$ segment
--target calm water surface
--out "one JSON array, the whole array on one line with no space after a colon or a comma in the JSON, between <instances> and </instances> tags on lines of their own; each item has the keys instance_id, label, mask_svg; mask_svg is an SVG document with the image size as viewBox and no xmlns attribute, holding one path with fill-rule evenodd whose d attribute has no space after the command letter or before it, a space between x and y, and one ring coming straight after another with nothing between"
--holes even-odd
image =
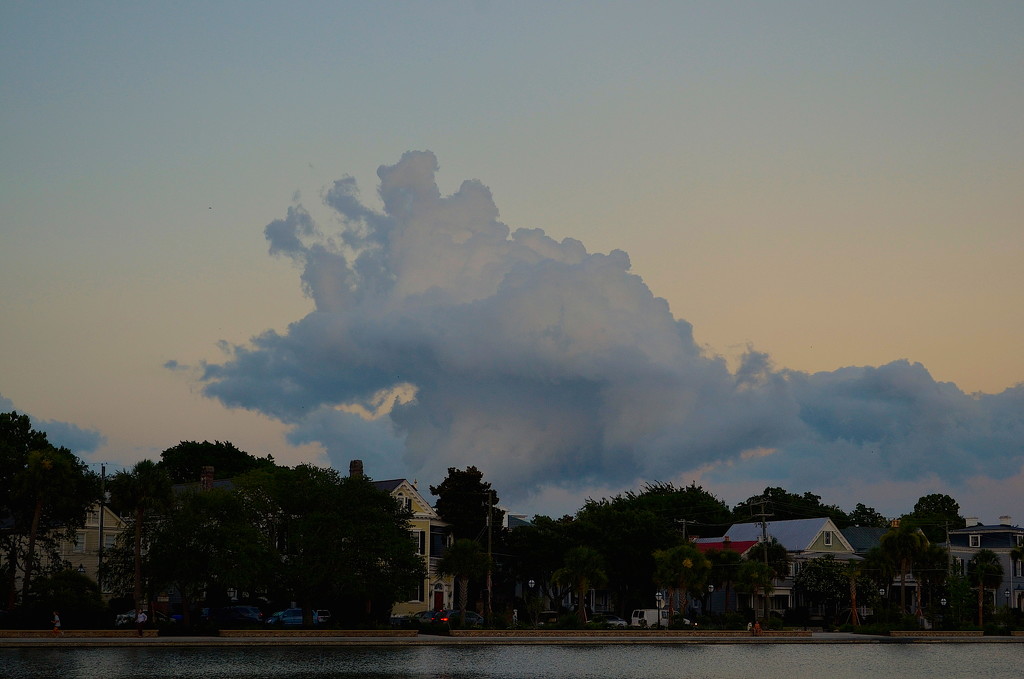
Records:
<instances>
[{"instance_id":1,"label":"calm water surface","mask_svg":"<svg viewBox=\"0 0 1024 679\"><path fill-rule=\"evenodd\" d=\"M989 679L1021 679L1024 662L1024 645L1017 644L780 645L582 646L503 646L374 648L346 647L279 647L215 649L150 648L0 649L0 677L7 679L219 679L239 677L272 677L286 679L338 678L407 679L533 679L617 679L859 679L870 678L927 679L974 677Z\"/></svg>"}]
</instances>

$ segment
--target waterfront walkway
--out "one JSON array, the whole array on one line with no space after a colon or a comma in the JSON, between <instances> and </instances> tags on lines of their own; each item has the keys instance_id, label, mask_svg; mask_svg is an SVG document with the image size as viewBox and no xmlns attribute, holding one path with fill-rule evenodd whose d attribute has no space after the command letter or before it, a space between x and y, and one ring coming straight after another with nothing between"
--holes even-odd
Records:
<instances>
[{"instance_id":1,"label":"waterfront walkway","mask_svg":"<svg viewBox=\"0 0 1024 679\"><path fill-rule=\"evenodd\" d=\"M953 643L963 644L992 643L1011 643L1024 644L1024 635L1004 636L942 636L926 633L897 636L879 636L843 633L807 632L754 637L743 634L707 631L696 634L647 633L642 635L612 631L558 634L549 632L545 634L520 631L513 635L496 633L491 635L482 630L471 636L446 636L363 631L348 634L344 631L327 634L312 635L298 631L268 635L234 635L227 633L221 636L168 636L84 633L66 632L64 636L4 630L0 637L0 648L166 647L327 646L527 645L596 645L705 644L868 644Z\"/></svg>"}]
</instances>

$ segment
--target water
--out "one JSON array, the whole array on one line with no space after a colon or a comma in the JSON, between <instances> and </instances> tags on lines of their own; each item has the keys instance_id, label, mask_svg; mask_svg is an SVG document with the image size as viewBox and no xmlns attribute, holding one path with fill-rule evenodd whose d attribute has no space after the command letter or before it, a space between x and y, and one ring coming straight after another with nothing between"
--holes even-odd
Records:
<instances>
[{"instance_id":1,"label":"water","mask_svg":"<svg viewBox=\"0 0 1024 679\"><path fill-rule=\"evenodd\" d=\"M988 679L1020 679L1024 658L1024 644L819 644L575 646L570 644L548 646L493 645L479 646L180 648L94 648L0 649L0 678L11 679L223 679L239 677L380 679L754 679L861 679L868 677L910 679L981 677Z\"/></svg>"}]
</instances>

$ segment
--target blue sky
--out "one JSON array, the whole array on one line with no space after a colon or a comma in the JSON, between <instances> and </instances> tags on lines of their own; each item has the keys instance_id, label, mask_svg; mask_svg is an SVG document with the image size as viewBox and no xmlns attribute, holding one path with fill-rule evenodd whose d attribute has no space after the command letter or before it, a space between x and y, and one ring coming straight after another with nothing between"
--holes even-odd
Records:
<instances>
[{"instance_id":1,"label":"blue sky","mask_svg":"<svg viewBox=\"0 0 1024 679\"><path fill-rule=\"evenodd\" d=\"M366 458L371 476L407 475L433 484L446 467L477 463L524 512L572 509L584 498L651 480L699 481L731 503L773 484L845 505L862 500L894 515L928 492L951 492L972 515L1022 514L1024 335L1024 191L1024 5L1006 2L728 3L234 3L0 3L0 136L0 284L2 288L0 396L70 437L89 460L128 464L185 440L220 439L288 463ZM372 316L365 294L334 310L334 325L433 359L414 384L380 376L408 355L353 353L312 332L315 305L302 286L315 246L346 258L333 273L354 267L360 247L390 254L380 276L406 285L385 295L392 317ZM378 166L398 167L407 151L432 151L435 162L403 179L438 195L417 205L433 226L396 214L378 195ZM313 382L254 367L321 346L333 360ZM521 288L457 268L484 258L503 273L538 266ZM263 232L278 219L287 234L289 209L317 226L287 247ZM576 343L574 353L549 354L528 328L542 321ZM487 248L440 236L461 223L490 236ZM626 379L626 347L643 352L650 375ZM583 318L553 322L543 303L559 297ZM346 176L359 192L332 206L323 199ZM464 345L460 362L438 360L438 347ZM334 300L337 277L305 288ZM401 253L402 232L421 256L401 259ZM428 282L451 298L422 300ZM298 391L315 412L296 414ZM519 325L495 332L511 314Z\"/></svg>"}]
</instances>

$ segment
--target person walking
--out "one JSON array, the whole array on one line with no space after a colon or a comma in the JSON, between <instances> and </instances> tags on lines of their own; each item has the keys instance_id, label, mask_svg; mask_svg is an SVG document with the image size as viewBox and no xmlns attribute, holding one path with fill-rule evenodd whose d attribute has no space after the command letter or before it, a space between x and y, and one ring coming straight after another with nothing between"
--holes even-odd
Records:
<instances>
[{"instance_id":1,"label":"person walking","mask_svg":"<svg viewBox=\"0 0 1024 679\"><path fill-rule=\"evenodd\" d=\"M144 628L148 618L144 610L140 610L137 615L136 622L138 634L139 637L142 637L144 633Z\"/></svg>"},{"instance_id":2,"label":"person walking","mask_svg":"<svg viewBox=\"0 0 1024 679\"><path fill-rule=\"evenodd\" d=\"M53 636L64 636L61 622L58 611L54 610L52 619L53 631Z\"/></svg>"}]
</instances>

